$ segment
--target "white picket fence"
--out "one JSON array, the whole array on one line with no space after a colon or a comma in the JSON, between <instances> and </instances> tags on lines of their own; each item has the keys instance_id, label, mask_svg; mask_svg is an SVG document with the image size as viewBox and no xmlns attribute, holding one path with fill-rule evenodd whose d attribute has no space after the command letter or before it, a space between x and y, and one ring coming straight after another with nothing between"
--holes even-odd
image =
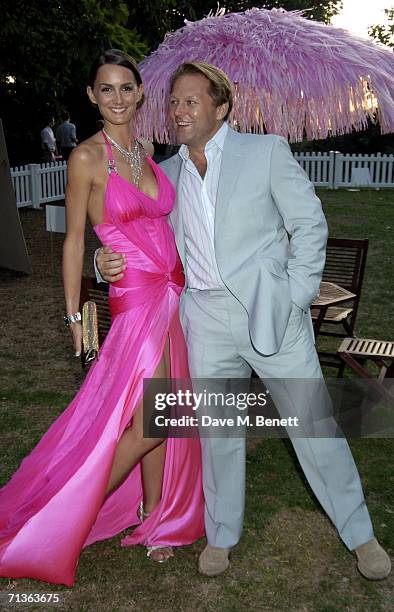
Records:
<instances>
[{"instance_id":1,"label":"white picket fence","mask_svg":"<svg viewBox=\"0 0 394 612\"><path fill-rule=\"evenodd\" d=\"M368 185L374 188L394 188L394 155L383 155L379 153L374 155L346 154L331 151L326 153L319 152L295 153L294 156L315 186L336 189L341 187L364 186ZM31 164L18 168L11 168L11 174L18 207L31 206L39 209L41 204L63 199L65 191L67 162L57 162L42 164ZM357 175L358 169L365 169L362 173ZM364 177L360 184L360 176Z\"/></svg>"},{"instance_id":2,"label":"white picket fence","mask_svg":"<svg viewBox=\"0 0 394 612\"><path fill-rule=\"evenodd\" d=\"M366 168L370 179L370 185L375 188L394 187L394 155L383 155L378 153L373 155L347 154L345 155L337 154L335 160L336 167L334 173L334 189L342 187L346 187L353 184L352 175L355 169L362 168Z\"/></svg>"},{"instance_id":3,"label":"white picket fence","mask_svg":"<svg viewBox=\"0 0 394 612\"><path fill-rule=\"evenodd\" d=\"M67 166L66 162L53 162L55 163L29 164L21 167L11 168L11 176L18 207L32 206L39 209L42 204L64 199L66 180L66 174Z\"/></svg>"},{"instance_id":4,"label":"white picket fence","mask_svg":"<svg viewBox=\"0 0 394 612\"><path fill-rule=\"evenodd\" d=\"M295 153L294 156L316 187L327 187L333 189L334 187L335 152L303 152L299 153Z\"/></svg>"},{"instance_id":5,"label":"white picket fence","mask_svg":"<svg viewBox=\"0 0 394 612\"><path fill-rule=\"evenodd\" d=\"M389 155L377 153L372 155L356 154L343 154L339 152L332 151L325 153L318 152L306 153L295 153L294 156L303 168L315 186L336 189L343 187L368 186L375 188L394 188L394 155ZM360 169L365 169L361 174Z\"/></svg>"}]
</instances>

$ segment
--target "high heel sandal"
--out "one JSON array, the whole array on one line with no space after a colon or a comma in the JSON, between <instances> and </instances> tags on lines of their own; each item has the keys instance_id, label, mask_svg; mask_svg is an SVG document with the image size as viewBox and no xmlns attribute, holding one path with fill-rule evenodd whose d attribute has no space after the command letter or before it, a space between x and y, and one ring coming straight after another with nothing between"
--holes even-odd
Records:
<instances>
[{"instance_id":1,"label":"high heel sandal","mask_svg":"<svg viewBox=\"0 0 394 612\"><path fill-rule=\"evenodd\" d=\"M144 505L142 500L139 507L137 511L137 515L141 523L151 515L150 511L149 513L144 510ZM172 552L172 547L168 546L158 545L153 546L146 546L147 552L147 558L151 558L152 552L163 549L168 549ZM152 557L152 561L153 560L159 563L163 563L168 561L168 559L174 554L170 554L168 558L159 559Z\"/></svg>"}]
</instances>

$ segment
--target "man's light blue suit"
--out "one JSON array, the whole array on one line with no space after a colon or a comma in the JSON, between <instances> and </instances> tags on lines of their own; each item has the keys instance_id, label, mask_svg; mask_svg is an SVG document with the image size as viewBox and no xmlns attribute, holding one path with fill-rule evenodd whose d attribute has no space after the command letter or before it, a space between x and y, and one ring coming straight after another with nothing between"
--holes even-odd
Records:
<instances>
[{"instance_id":1,"label":"man's light blue suit","mask_svg":"<svg viewBox=\"0 0 394 612\"><path fill-rule=\"evenodd\" d=\"M318 292L325 259L327 224L313 186L292 155L286 139L276 136L243 135L229 128L224 145L215 213L215 254L219 271L226 291L193 291L186 288L181 305L182 317L188 344L190 372L193 378L240 378L249 376L251 367L263 378L298 379L321 379L322 375L315 349L309 307ZM372 538L373 532L356 467L345 439L294 438L293 445L309 483L348 548L353 549ZM239 438L217 439L202 439L204 492L206 501L206 527L208 544L229 549L239 541L243 522L245 478L245 441ZM182 216L182 161L179 154L161 163L161 167L177 189L177 202L171 215L178 251L185 268L187 254ZM311 409L307 399L292 397L284 411L294 415Z\"/></svg>"}]
</instances>

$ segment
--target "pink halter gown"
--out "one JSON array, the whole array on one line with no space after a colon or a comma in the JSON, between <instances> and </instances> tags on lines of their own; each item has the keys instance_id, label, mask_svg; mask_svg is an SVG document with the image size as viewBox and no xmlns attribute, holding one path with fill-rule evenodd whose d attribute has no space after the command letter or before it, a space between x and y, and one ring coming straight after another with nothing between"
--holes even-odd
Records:
<instances>
[{"instance_id":1,"label":"pink halter gown","mask_svg":"<svg viewBox=\"0 0 394 612\"><path fill-rule=\"evenodd\" d=\"M110 538L131 525L138 524L137 509L142 497L140 465L136 466L122 485L103 502L117 443L142 398L144 378L152 377L161 359L167 336L170 340L171 375L175 379L188 377L187 352L178 312L184 278L172 231L166 219L174 203L174 189L160 168L148 157L158 185L158 197L155 201L117 174L110 145L106 142L109 158L109 177L105 196L104 221L94 228L101 242L127 255L127 268L123 279L110 287L110 304L113 322L110 331L100 351L100 358L93 366L75 398L51 427L0 493L0 576L17 578L25 577L73 586L79 554L82 548L98 540ZM123 547L137 544L177 546L190 543L203 535L203 500L201 478L200 442L198 438L184 439L168 438L161 501L150 516L122 541Z\"/></svg>"}]
</instances>

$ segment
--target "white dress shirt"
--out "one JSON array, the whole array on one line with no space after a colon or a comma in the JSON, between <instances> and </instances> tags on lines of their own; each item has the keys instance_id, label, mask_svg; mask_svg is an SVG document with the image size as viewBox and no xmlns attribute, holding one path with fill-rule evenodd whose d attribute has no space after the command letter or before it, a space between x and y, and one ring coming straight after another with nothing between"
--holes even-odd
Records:
<instances>
[{"instance_id":1,"label":"white dress shirt","mask_svg":"<svg viewBox=\"0 0 394 612\"><path fill-rule=\"evenodd\" d=\"M181 197L182 215L184 227L186 252L186 274L188 287L192 289L221 289L225 287L220 275L216 260L214 246L214 231L215 209L222 158L224 142L228 129L227 123L223 123L221 127L208 142L205 147L205 155L207 163L207 169L203 179L190 157L188 148L185 144L180 147L179 154L183 161L181 180Z\"/></svg>"},{"instance_id":2,"label":"white dress shirt","mask_svg":"<svg viewBox=\"0 0 394 612\"><path fill-rule=\"evenodd\" d=\"M56 142L54 134L52 128L48 126L46 126L41 132L41 141L43 150L48 150L51 152L55 152L56 146Z\"/></svg>"}]
</instances>

